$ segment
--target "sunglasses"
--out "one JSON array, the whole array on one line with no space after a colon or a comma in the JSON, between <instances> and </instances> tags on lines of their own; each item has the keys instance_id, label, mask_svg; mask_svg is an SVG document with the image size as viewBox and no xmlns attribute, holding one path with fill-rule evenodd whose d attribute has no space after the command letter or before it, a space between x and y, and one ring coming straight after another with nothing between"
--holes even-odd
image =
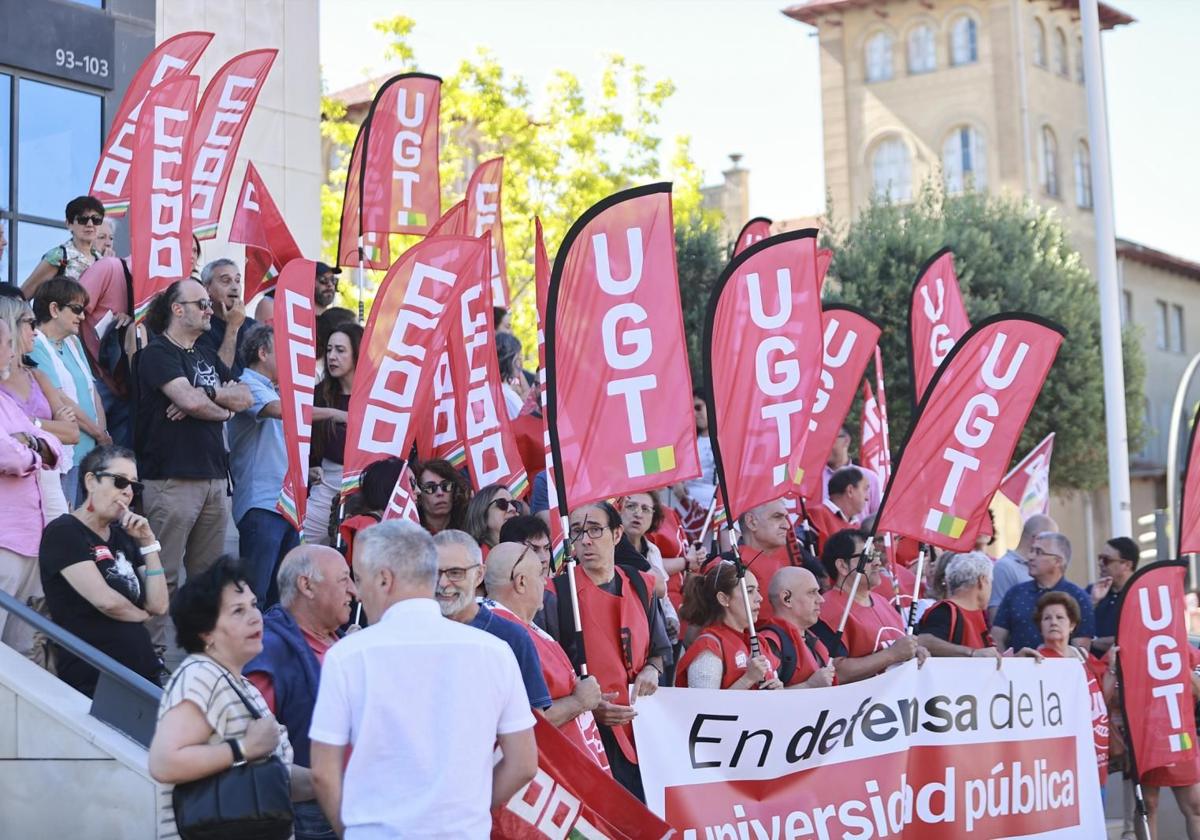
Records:
<instances>
[{"instance_id":1,"label":"sunglasses","mask_svg":"<svg viewBox=\"0 0 1200 840\"><path fill-rule=\"evenodd\" d=\"M32 327L36 326L36 319L32 316L24 316L18 319L18 324Z\"/></svg>"},{"instance_id":2,"label":"sunglasses","mask_svg":"<svg viewBox=\"0 0 1200 840\"><path fill-rule=\"evenodd\" d=\"M97 226L103 223L105 217L98 215L80 215L75 218L75 223L82 225L91 224Z\"/></svg>"},{"instance_id":3,"label":"sunglasses","mask_svg":"<svg viewBox=\"0 0 1200 840\"><path fill-rule=\"evenodd\" d=\"M60 304L61 309L69 310L77 316L83 316L86 310L85 305L77 303Z\"/></svg>"},{"instance_id":4,"label":"sunglasses","mask_svg":"<svg viewBox=\"0 0 1200 840\"><path fill-rule=\"evenodd\" d=\"M202 300L188 301L175 301L181 305L189 305L189 304L197 306L200 311L211 311L213 308L213 302L209 299L200 299Z\"/></svg>"},{"instance_id":5,"label":"sunglasses","mask_svg":"<svg viewBox=\"0 0 1200 840\"><path fill-rule=\"evenodd\" d=\"M507 512L510 508L515 506L515 504L512 500L501 497L492 500L489 504L489 507L493 505L503 512Z\"/></svg>"},{"instance_id":6,"label":"sunglasses","mask_svg":"<svg viewBox=\"0 0 1200 840\"><path fill-rule=\"evenodd\" d=\"M451 493L455 486L455 482L449 480L445 480L440 482L431 482L419 485L419 489L426 494L432 494L436 492Z\"/></svg>"},{"instance_id":7,"label":"sunglasses","mask_svg":"<svg viewBox=\"0 0 1200 840\"><path fill-rule=\"evenodd\" d=\"M98 472L93 474L99 479L110 478L114 487L118 490L124 490L132 486L135 493L141 493L144 487L142 483L136 480L130 479L121 475L108 472Z\"/></svg>"}]
</instances>

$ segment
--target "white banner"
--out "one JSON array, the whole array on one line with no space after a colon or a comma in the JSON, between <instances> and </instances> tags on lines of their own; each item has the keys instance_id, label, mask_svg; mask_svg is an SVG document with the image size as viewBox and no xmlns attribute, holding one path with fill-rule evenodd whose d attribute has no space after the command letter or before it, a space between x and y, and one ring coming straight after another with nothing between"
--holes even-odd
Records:
<instances>
[{"instance_id":1,"label":"white banner","mask_svg":"<svg viewBox=\"0 0 1200 840\"><path fill-rule=\"evenodd\" d=\"M867 681L825 689L762 691L663 689L638 700L634 728L647 805L688 840L870 840L883 837L916 840L957 840L968 835L984 838L1097 838L1105 835L1087 686L1080 664L1065 660L1008 659L998 672L993 661L931 658L921 670L912 661Z\"/></svg>"}]
</instances>

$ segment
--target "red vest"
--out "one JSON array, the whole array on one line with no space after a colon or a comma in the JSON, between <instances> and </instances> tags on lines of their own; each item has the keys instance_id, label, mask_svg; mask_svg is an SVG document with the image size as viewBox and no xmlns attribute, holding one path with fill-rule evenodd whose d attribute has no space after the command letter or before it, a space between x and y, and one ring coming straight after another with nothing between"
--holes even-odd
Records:
<instances>
[{"instance_id":1,"label":"red vest","mask_svg":"<svg viewBox=\"0 0 1200 840\"><path fill-rule=\"evenodd\" d=\"M911 605L913 593L915 589L916 578L914 572L896 562L891 568L892 577L883 574L879 585L872 590L890 603L904 609Z\"/></svg>"},{"instance_id":2,"label":"red vest","mask_svg":"<svg viewBox=\"0 0 1200 840\"><path fill-rule=\"evenodd\" d=\"M701 652L709 651L722 659L723 670L721 688L726 690L745 674L750 657L749 631L738 632L719 621L705 628L682 656L677 666L675 683L677 687L688 687L687 669ZM760 644L760 652L771 664L772 671L767 678L774 676L780 661L767 646Z\"/></svg>"},{"instance_id":3,"label":"red vest","mask_svg":"<svg viewBox=\"0 0 1200 840\"><path fill-rule=\"evenodd\" d=\"M906 634L905 628L896 610L886 601L877 595L871 595L869 607L856 603L852 605L842 641L850 657L864 657L887 647ZM834 587L825 593L820 615L825 624L833 630L837 629L848 598L848 593Z\"/></svg>"},{"instance_id":4,"label":"red vest","mask_svg":"<svg viewBox=\"0 0 1200 840\"><path fill-rule=\"evenodd\" d=\"M760 638L778 640L780 630L786 633L796 649L797 661L795 669L786 686L790 687L802 683L811 677L819 667L823 667L830 662L831 658L828 650L822 642L813 634L806 632L802 634L799 628L790 622L778 620L769 627L759 625ZM820 661L814 656L812 648L815 648ZM836 674L832 684L837 685ZM775 641L781 649L783 645Z\"/></svg>"},{"instance_id":5,"label":"red vest","mask_svg":"<svg viewBox=\"0 0 1200 840\"><path fill-rule=\"evenodd\" d=\"M617 692L616 704L629 705L628 688L649 659L650 633L645 605L639 600L637 591L629 581L626 570L619 566L614 567L614 573L621 581L621 596L612 595L596 586L581 567L577 566L575 572L580 608L583 641L589 673L595 677L605 693ZM636 764L637 760L631 724L611 729L626 758ZM652 593L655 584L651 575L641 572L647 591Z\"/></svg>"},{"instance_id":6,"label":"red vest","mask_svg":"<svg viewBox=\"0 0 1200 840\"><path fill-rule=\"evenodd\" d=\"M854 524L836 514L823 503L806 506L808 517L817 535L817 551L818 557L823 550L826 542L832 535L842 530L856 528Z\"/></svg>"},{"instance_id":7,"label":"red vest","mask_svg":"<svg viewBox=\"0 0 1200 840\"><path fill-rule=\"evenodd\" d=\"M950 611L950 631L948 641L955 644L961 644L976 650L993 646L988 629L985 610L965 610L952 601L944 600L936 603L927 610L922 618L922 623L935 610L945 604Z\"/></svg>"},{"instance_id":8,"label":"red vest","mask_svg":"<svg viewBox=\"0 0 1200 840\"><path fill-rule=\"evenodd\" d=\"M490 605L490 609L526 629L538 653L543 674L552 702L572 695L578 678L566 653L554 639L537 625L526 622L503 605L496 603ZM558 728L564 735L605 770L612 773L591 711L582 714Z\"/></svg>"},{"instance_id":9,"label":"red vest","mask_svg":"<svg viewBox=\"0 0 1200 840\"><path fill-rule=\"evenodd\" d=\"M758 623L770 623L775 621L775 615L769 601L765 596L773 576L779 569L792 565L792 559L786 545L778 548L762 551L743 545L738 548L742 562L757 578L760 592L765 594L759 609Z\"/></svg>"}]
</instances>

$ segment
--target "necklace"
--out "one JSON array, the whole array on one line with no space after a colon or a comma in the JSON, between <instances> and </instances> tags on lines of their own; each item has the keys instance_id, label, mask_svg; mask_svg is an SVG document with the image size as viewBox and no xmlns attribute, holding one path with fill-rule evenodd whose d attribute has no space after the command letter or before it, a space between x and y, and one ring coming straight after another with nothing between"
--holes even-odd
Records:
<instances>
[{"instance_id":1,"label":"necklace","mask_svg":"<svg viewBox=\"0 0 1200 840\"><path fill-rule=\"evenodd\" d=\"M172 336L168 331L164 331L163 335L173 344L185 352L190 353L194 352L194 340L192 345L186 346L181 343Z\"/></svg>"}]
</instances>

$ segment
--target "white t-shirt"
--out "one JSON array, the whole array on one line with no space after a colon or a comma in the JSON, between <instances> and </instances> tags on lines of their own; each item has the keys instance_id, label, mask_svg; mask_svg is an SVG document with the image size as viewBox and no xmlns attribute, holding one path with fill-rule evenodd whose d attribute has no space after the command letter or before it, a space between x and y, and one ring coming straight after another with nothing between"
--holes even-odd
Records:
<instances>
[{"instance_id":1,"label":"white t-shirt","mask_svg":"<svg viewBox=\"0 0 1200 840\"><path fill-rule=\"evenodd\" d=\"M489 838L493 753L496 736L531 729L535 723L516 659L505 642L483 631L443 618L433 599L409 599L392 605L377 624L337 642L325 655L309 738L331 745L354 745L344 776L342 814L347 840L405 837Z\"/></svg>"}]
</instances>

